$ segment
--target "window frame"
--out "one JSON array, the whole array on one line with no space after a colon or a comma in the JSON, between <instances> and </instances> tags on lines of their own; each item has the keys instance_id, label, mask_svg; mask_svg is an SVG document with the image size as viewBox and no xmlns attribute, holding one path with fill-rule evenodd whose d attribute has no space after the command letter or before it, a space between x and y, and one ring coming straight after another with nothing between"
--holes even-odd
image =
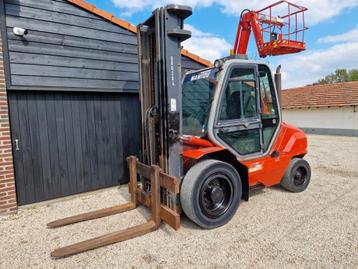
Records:
<instances>
[{"instance_id":1,"label":"window frame","mask_svg":"<svg viewBox=\"0 0 358 269\"><path fill-rule=\"evenodd\" d=\"M208 136L207 135L209 131L209 120L210 114L212 110L212 105L214 98L217 86L217 82L215 79L211 92L211 100L210 100L206 119L206 123L205 132L199 135L190 134L186 133L183 133L183 119L184 121L183 112L183 108L181 111L180 115L181 133L185 135L190 135L202 137ZM201 73L207 71L213 72L213 78L216 78L218 73L219 69L215 67L209 67L204 69L198 70L190 70L186 72L185 73L182 77L181 86L183 91L185 80L188 75L192 75L196 73ZM181 106L183 101L183 96L181 96Z\"/></svg>"},{"instance_id":2,"label":"window frame","mask_svg":"<svg viewBox=\"0 0 358 269\"><path fill-rule=\"evenodd\" d=\"M218 123L222 124L222 123L235 121L251 119L252 118L256 118L259 113L259 108L257 102L258 95L257 90L257 84L256 80L252 79L243 79L231 78L227 80L227 81L225 89L223 91L223 96L226 94L227 88L232 81L250 82L254 82L254 87L251 88L255 89L255 111L256 115L252 117L246 117L245 114L243 99L243 90L241 89L239 90L240 96L240 118L232 119L220 119L223 107L222 105L223 99L223 97L221 97L219 105L220 109L219 114Z\"/></svg>"},{"instance_id":3,"label":"window frame","mask_svg":"<svg viewBox=\"0 0 358 269\"><path fill-rule=\"evenodd\" d=\"M267 65L263 64L258 64L258 72L260 72L260 66L261 66L266 69L267 72L266 72L269 84L270 92L272 100L272 103L277 106L273 108L276 110L274 115L270 117L269 114L264 114L262 111L262 106L261 101L263 96L261 94L261 85L260 76L258 76L259 83L260 107L262 117L263 121L265 119L278 119L281 117L280 112L280 107L279 100L277 94L276 86L273 80L272 73L270 69Z\"/></svg>"},{"instance_id":4,"label":"window frame","mask_svg":"<svg viewBox=\"0 0 358 269\"><path fill-rule=\"evenodd\" d=\"M217 140L231 150L235 152L235 154L244 158L249 158L253 156L261 156L263 153L263 138L262 127L260 98L258 74L258 65L254 63L234 63L229 66L223 79L223 83L221 86L220 93L218 97L217 107L215 115L214 122L213 131L215 139ZM235 79L233 80L255 81L255 92L256 112L256 116L248 118L242 117L240 119L228 120L220 120L220 115L223 99L224 94L225 96L228 83L232 80L230 77L234 68L253 69L254 73L254 80L240 79ZM255 152L246 154L240 154L233 146L228 144L221 138L219 136L220 129L225 129L223 128L231 130L230 132L245 130L258 130L260 138L259 137L260 143L260 151ZM254 125L253 129L248 127ZM242 93L242 90L239 91Z\"/></svg>"},{"instance_id":5,"label":"window frame","mask_svg":"<svg viewBox=\"0 0 358 269\"><path fill-rule=\"evenodd\" d=\"M279 95L271 68L266 64L260 61L251 61L240 59L229 59L221 68L217 76L218 80L217 87L215 95L213 102L212 110L210 114L208 125L208 138L212 141L217 145L227 149L230 153L234 155L239 161L246 161L268 156L273 148L274 145L277 140L283 124L282 119L281 105L280 102ZM279 116L277 120L278 127L275 132L273 137L266 151L262 153L256 153L249 155L241 155L231 148L226 145L218 136L218 129L223 126L217 125L217 119L219 112L219 105L223 89L226 85L226 80L228 75L228 71L235 66L246 65L244 66L253 65L257 66L261 64L268 67L270 71L275 93L278 108ZM258 106L261 108L261 105Z\"/></svg>"},{"instance_id":6,"label":"window frame","mask_svg":"<svg viewBox=\"0 0 358 269\"><path fill-rule=\"evenodd\" d=\"M216 111L214 121L214 128L224 127L232 125L238 123L251 120L256 120L257 118L261 118L261 110L260 97L258 75L258 65L253 63L252 64L236 63L230 65L227 70L223 81L225 82L222 86L217 104L218 109ZM255 87L256 95L255 93L256 101L256 110L257 116L249 118L244 118L242 113L241 118L237 119L229 120L220 120L220 116L222 104L223 95L225 94L228 84L230 80L238 80L251 81L255 81ZM255 78L257 78L253 80L241 79L231 79L230 77L233 69L243 67L244 68L249 69L249 68L254 70ZM240 90L240 98L242 92ZM243 113L243 107L242 110Z\"/></svg>"}]
</instances>

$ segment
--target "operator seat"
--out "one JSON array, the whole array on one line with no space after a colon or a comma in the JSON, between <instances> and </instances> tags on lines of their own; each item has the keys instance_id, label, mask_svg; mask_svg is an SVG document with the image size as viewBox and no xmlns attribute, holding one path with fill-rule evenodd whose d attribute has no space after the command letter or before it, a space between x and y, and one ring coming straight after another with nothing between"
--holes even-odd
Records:
<instances>
[{"instance_id":1,"label":"operator seat","mask_svg":"<svg viewBox=\"0 0 358 269\"><path fill-rule=\"evenodd\" d=\"M231 120L233 119L237 119L241 118L241 108L240 91L236 91L232 93L228 99L226 109L227 119Z\"/></svg>"}]
</instances>

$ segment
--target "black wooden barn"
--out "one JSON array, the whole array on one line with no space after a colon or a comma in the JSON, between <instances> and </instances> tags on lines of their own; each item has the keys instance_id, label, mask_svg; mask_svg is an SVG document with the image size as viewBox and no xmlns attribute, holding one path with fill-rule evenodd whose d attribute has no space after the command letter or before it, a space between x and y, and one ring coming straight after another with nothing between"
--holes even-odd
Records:
<instances>
[{"instance_id":1,"label":"black wooden barn","mask_svg":"<svg viewBox=\"0 0 358 269\"><path fill-rule=\"evenodd\" d=\"M88 4L79 0L2 0L0 6L2 42L7 94L9 103L11 134L13 151L18 206L116 185L127 181L126 156L139 153L139 122L137 42L134 26ZM184 50L182 65L184 71L204 67L210 63ZM28 34L22 37L14 34L14 26L28 30Z\"/></svg>"}]
</instances>

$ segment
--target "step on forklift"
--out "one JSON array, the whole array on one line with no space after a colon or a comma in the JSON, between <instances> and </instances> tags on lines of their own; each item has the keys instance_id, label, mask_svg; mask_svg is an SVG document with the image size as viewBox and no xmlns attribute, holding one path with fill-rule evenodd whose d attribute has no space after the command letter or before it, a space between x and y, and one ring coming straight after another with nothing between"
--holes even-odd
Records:
<instances>
[{"instance_id":1,"label":"step on forklift","mask_svg":"<svg viewBox=\"0 0 358 269\"><path fill-rule=\"evenodd\" d=\"M279 66L274 76L265 62L248 60L246 54L251 32L253 32L260 57L297 53L305 49L304 34L305 30L304 15L306 9L283 0L258 11L244 10L241 15L234 47L230 56L215 61L213 66L197 71L188 72L182 80L181 67L181 42L189 38L192 34L183 28L184 20L192 14L191 7L172 5L156 9L148 20L137 26L139 61L142 146L140 157L128 156L130 203L116 206L61 219L47 224L50 229L132 210L141 205L150 208L152 216L146 223L57 249L51 253L51 257L60 258L122 241L154 231L164 222L176 230L180 228L180 214L184 213L188 218L204 229L212 229L226 224L235 214L242 200L249 200L250 189L280 185L290 192L303 192L310 182L311 171L309 164L303 158L307 153L307 139L303 131L282 121L280 105L281 77ZM275 8L281 12L280 16L275 15ZM287 14L281 14L286 7Z\"/></svg>"}]
</instances>

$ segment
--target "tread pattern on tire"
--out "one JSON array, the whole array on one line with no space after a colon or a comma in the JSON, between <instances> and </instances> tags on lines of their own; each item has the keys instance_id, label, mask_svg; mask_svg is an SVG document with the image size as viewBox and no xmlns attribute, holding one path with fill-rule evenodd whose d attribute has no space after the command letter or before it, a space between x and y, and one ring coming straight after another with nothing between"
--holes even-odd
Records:
<instances>
[{"instance_id":1,"label":"tread pattern on tire","mask_svg":"<svg viewBox=\"0 0 358 269\"><path fill-rule=\"evenodd\" d=\"M204 160L196 164L189 170L185 176L182 184L180 193L181 203L182 208L187 217L200 226L200 227L208 229L215 228L223 225L229 221L232 216L229 216L229 219L222 224L218 225L212 225L214 226L204 224L198 217L196 213L195 214L195 209L193 203L195 193L193 191L200 175L205 172L208 168L218 164L226 166L232 170L237 176L240 182L239 187L240 185L239 201L236 206L235 212L231 215L234 215L241 199L242 192L242 188L240 176L237 172L231 165L221 161L210 159L208 160Z\"/></svg>"}]
</instances>

